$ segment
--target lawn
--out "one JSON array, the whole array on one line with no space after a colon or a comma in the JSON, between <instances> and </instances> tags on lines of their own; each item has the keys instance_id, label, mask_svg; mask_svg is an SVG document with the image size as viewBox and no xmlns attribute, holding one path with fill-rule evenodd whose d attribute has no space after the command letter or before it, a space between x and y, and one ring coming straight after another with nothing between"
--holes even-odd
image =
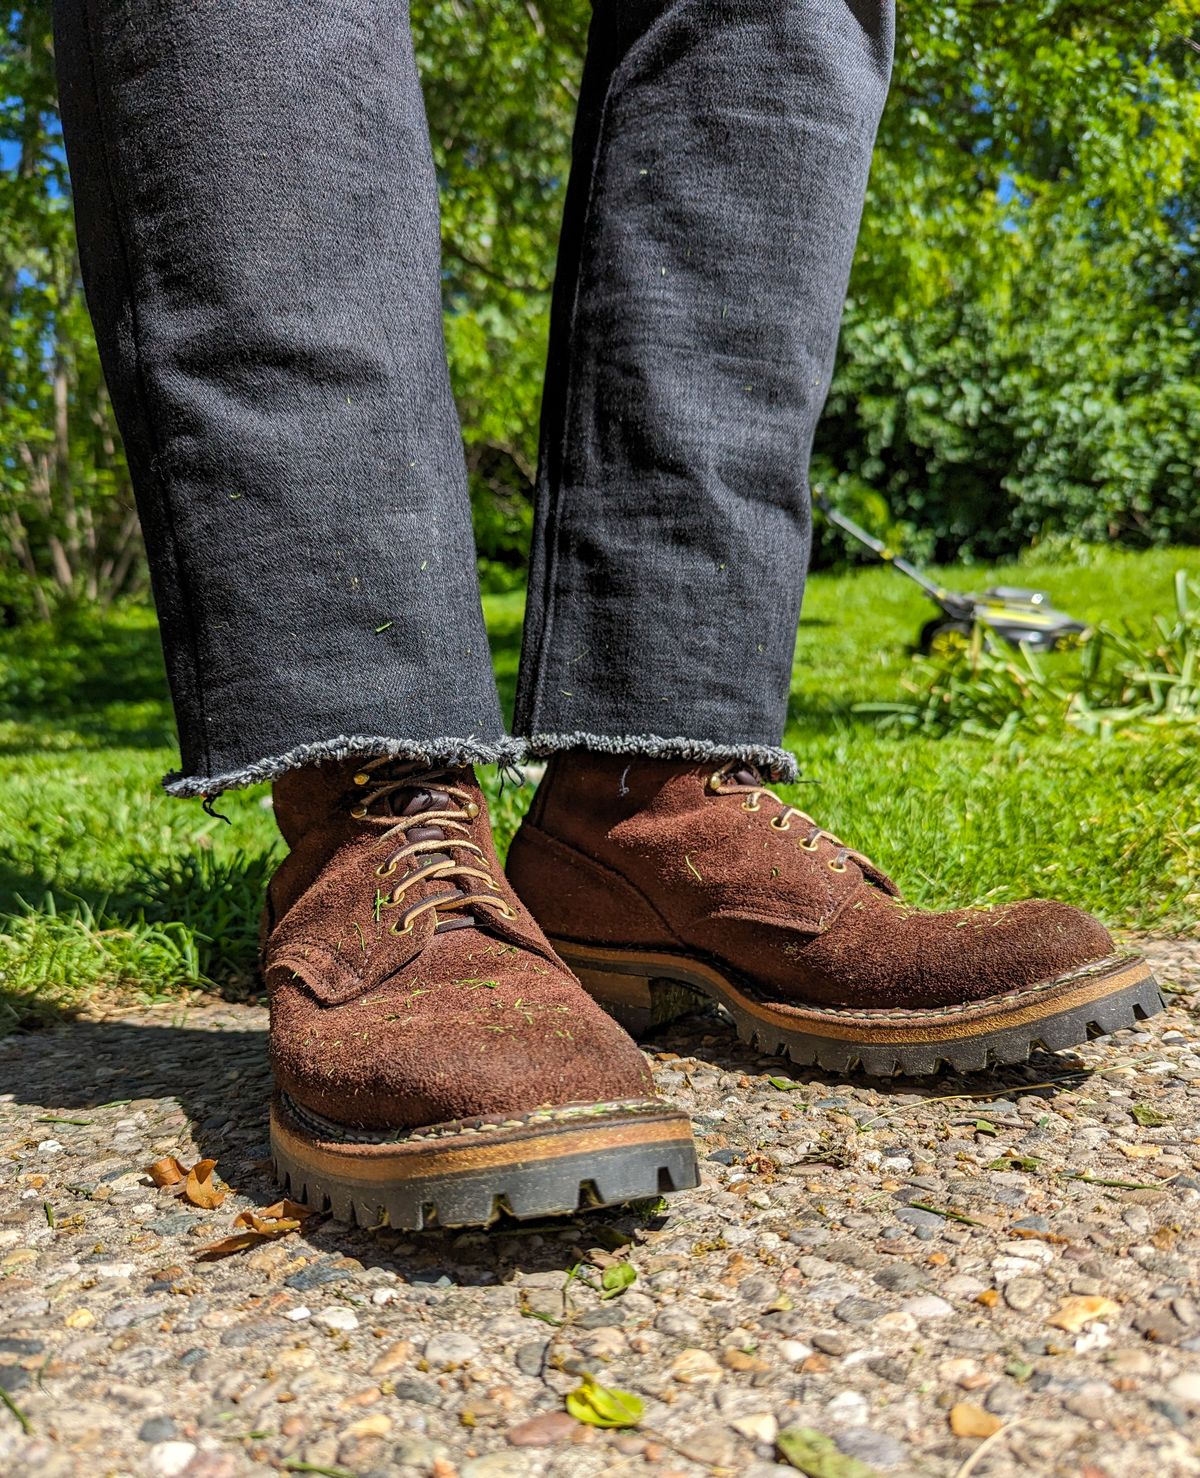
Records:
<instances>
[{"instance_id":1,"label":"lawn","mask_svg":"<svg viewBox=\"0 0 1200 1478\"><path fill-rule=\"evenodd\" d=\"M0 1030L47 1017L103 991L158 1001L197 983L236 993L253 990L258 900L278 852L266 788L226 796L221 805L230 825L161 793L157 780L177 762L153 616L137 608L0 633L0 744L7 759L0 792ZM1184 724L1101 743L1065 731L999 747L981 738L889 735L855 705L897 700L912 669L911 643L929 608L919 591L888 570L873 568L812 578L799 635L786 742L798 752L805 779L786 796L877 859L914 899L932 907L1049 893L1092 909L1118 930L1193 931L1200 918L1200 733ZM975 589L993 581L1041 586L1073 614L1148 631L1153 614L1171 609L1173 572L1182 567L1200 581L1200 549L1141 553L1086 549L1073 560L940 573L946 583ZM511 702L519 651L521 598L503 594L485 598L501 692ZM531 793L508 786L495 809L503 846Z\"/></svg>"}]
</instances>

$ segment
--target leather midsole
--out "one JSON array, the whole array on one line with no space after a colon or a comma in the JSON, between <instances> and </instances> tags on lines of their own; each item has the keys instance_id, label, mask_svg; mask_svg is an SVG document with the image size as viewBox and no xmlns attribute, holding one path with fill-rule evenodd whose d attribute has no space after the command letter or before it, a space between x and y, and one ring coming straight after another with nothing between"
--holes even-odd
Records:
<instances>
[{"instance_id":1,"label":"leather midsole","mask_svg":"<svg viewBox=\"0 0 1200 1478\"><path fill-rule=\"evenodd\" d=\"M985 1032L1000 1031L1061 1014L1133 988L1152 978L1149 964L1140 956L1119 956L1005 996L950 1007L884 1010L809 1007L759 1001L709 961L662 952L619 950L551 939L552 945L569 966L591 978L595 992L603 999L603 977L607 974L676 981L695 988L725 1004L775 1027L819 1037L865 1043L923 1043L977 1036Z\"/></svg>"},{"instance_id":2,"label":"leather midsole","mask_svg":"<svg viewBox=\"0 0 1200 1478\"><path fill-rule=\"evenodd\" d=\"M455 1143L454 1137L412 1145L389 1143L336 1143L315 1140L298 1129L278 1102L271 1107L271 1138L289 1155L317 1175L371 1184L437 1177L466 1175L509 1165L520 1165L581 1155L602 1155L611 1151L653 1144L692 1144L692 1132L688 1117L674 1111L601 1119L587 1125L535 1129L520 1135L508 1130Z\"/></svg>"}]
</instances>

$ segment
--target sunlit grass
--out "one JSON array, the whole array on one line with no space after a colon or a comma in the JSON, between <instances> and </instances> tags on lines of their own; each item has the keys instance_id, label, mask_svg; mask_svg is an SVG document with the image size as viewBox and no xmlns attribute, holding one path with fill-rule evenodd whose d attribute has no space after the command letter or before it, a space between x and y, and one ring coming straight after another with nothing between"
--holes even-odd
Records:
<instances>
[{"instance_id":1,"label":"sunlit grass","mask_svg":"<svg viewBox=\"0 0 1200 1478\"><path fill-rule=\"evenodd\" d=\"M104 990L154 1001L190 985L212 985L233 994L253 990L257 919L264 883L279 852L266 789L230 794L221 803L228 825L162 793L157 782L177 761L153 617L136 610L0 635L0 960L0 1027L43 1017ZM940 739L885 734L854 705L900 698L915 636L930 609L919 591L885 569L812 579L798 642L787 742L798 753L806 780L787 796L877 859L913 898L933 906L1050 893L1092 909L1117 928L1194 929L1200 914L1200 745L1178 733L1099 741L1063 731L1001 747L953 734ZM997 581L1046 587L1057 603L1087 621L1127 622L1135 633L1172 608L1172 576L1181 566L1200 579L1200 550L1132 554L1099 550L1073 565L1030 562L1002 570L941 571L945 582L972 589ZM519 595L485 597L501 690L510 703L518 659L522 605ZM531 794L507 786L493 809L498 835L505 846ZM484 782L495 798L500 778L490 773Z\"/></svg>"}]
</instances>

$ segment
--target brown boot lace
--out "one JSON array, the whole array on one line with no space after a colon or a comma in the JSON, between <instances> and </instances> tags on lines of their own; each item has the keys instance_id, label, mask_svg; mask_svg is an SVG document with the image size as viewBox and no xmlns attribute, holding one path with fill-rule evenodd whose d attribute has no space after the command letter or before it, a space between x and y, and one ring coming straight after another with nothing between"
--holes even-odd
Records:
<instances>
[{"instance_id":1,"label":"brown boot lace","mask_svg":"<svg viewBox=\"0 0 1200 1478\"><path fill-rule=\"evenodd\" d=\"M836 854L826 861L831 871L845 873L847 859L851 858L877 872L875 865L863 854L848 845L805 813L786 803L766 786L757 770L746 765L729 765L709 776L707 788L714 795L743 795L742 809L753 813L761 810L763 797L767 797L780 809L770 817L769 823L776 831L787 832L797 825L806 829L799 843L805 851L818 852L824 842L836 848Z\"/></svg>"},{"instance_id":2,"label":"brown boot lace","mask_svg":"<svg viewBox=\"0 0 1200 1478\"><path fill-rule=\"evenodd\" d=\"M470 838L471 826L482 810L469 791L450 782L446 769L396 768L396 760L383 756L362 762L352 782L364 792L352 805L350 814L356 819L385 827L381 840L398 836L402 843L375 869L380 878L393 876L402 864L411 864L388 893L377 892L376 911L402 905L411 887L430 880L450 882L452 890L431 895L409 905L391 927L393 933L408 934L421 914L434 911L435 933L475 925L474 908L497 909L504 918L516 918L516 913L499 894L500 888L486 865L488 855ZM487 892L476 891L481 883Z\"/></svg>"}]
</instances>

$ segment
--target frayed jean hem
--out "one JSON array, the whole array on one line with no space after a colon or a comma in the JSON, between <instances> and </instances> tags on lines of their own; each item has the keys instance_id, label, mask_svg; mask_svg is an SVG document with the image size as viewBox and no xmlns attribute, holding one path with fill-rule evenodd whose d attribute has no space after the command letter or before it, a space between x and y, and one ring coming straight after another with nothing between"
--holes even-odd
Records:
<instances>
[{"instance_id":1,"label":"frayed jean hem","mask_svg":"<svg viewBox=\"0 0 1200 1478\"><path fill-rule=\"evenodd\" d=\"M650 758L671 758L694 761L724 763L739 761L758 767L767 778L779 783L794 783L799 777L799 766L790 751L778 747L752 744L728 744L717 741L679 737L668 738L656 735L636 735L602 736L580 731L563 733L539 733L530 735L526 741L528 754L533 757L547 756L560 751L577 749Z\"/></svg>"},{"instance_id":2,"label":"frayed jean hem","mask_svg":"<svg viewBox=\"0 0 1200 1478\"><path fill-rule=\"evenodd\" d=\"M225 792L273 780L293 769L328 762L336 762L355 757L392 757L452 768L478 764L510 766L519 764L526 754L525 742L510 738L487 741L470 738L442 738L423 740L344 735L324 741L299 746L280 755L264 758L232 771L210 777L187 776L175 771L164 777L163 786L170 795L187 798L212 798Z\"/></svg>"}]
</instances>

